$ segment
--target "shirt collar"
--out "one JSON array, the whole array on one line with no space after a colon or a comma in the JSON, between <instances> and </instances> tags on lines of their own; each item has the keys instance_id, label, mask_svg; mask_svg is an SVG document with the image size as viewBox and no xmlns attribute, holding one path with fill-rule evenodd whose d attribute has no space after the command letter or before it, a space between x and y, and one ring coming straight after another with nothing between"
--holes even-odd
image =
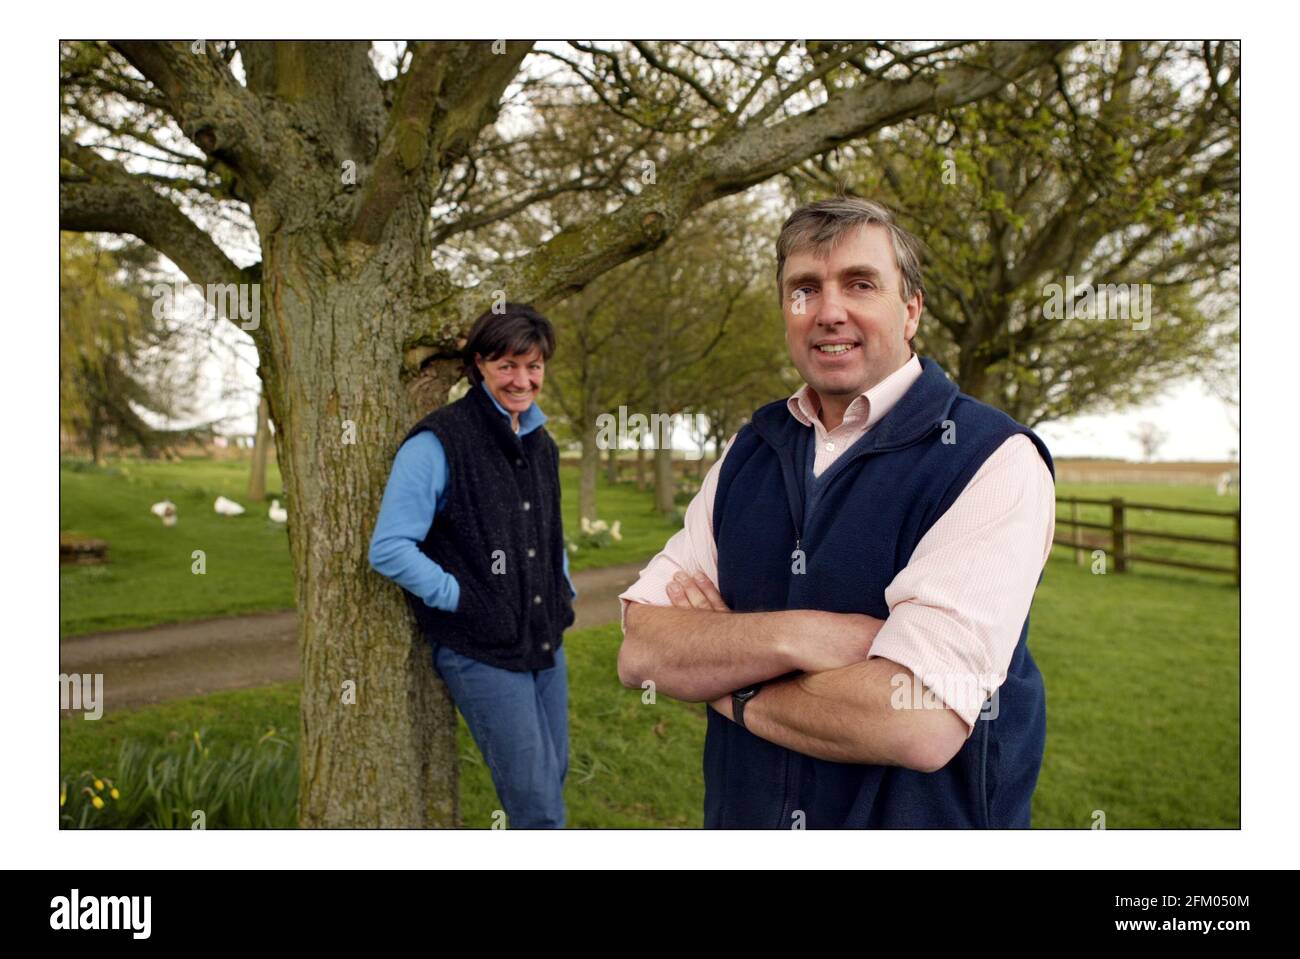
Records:
<instances>
[{"instance_id":1,"label":"shirt collar","mask_svg":"<svg viewBox=\"0 0 1300 959\"><path fill-rule=\"evenodd\" d=\"M526 411L520 414L518 435L522 436L542 426L548 419L534 400ZM507 420L511 420L511 415L496 399L494 395L485 382L480 383L495 407Z\"/></svg>"},{"instance_id":2,"label":"shirt collar","mask_svg":"<svg viewBox=\"0 0 1300 959\"><path fill-rule=\"evenodd\" d=\"M855 397L846 411L843 424L855 423L865 417L864 431L871 428L893 408L923 373L919 358L913 352L908 362L874 386ZM787 400L787 406L792 416L804 426L821 425L819 418L821 402L817 393L806 383Z\"/></svg>"}]
</instances>

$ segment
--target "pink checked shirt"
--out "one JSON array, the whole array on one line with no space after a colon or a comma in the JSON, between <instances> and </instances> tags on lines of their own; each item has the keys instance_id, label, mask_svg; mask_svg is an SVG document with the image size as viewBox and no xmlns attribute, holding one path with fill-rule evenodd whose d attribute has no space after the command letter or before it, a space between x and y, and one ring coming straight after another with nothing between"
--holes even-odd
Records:
<instances>
[{"instance_id":1,"label":"pink checked shirt","mask_svg":"<svg viewBox=\"0 0 1300 959\"><path fill-rule=\"evenodd\" d=\"M1054 533L1055 497L1053 478L1032 442L1021 434L1009 439L984 462L955 502L919 541L907 566L899 572L884 594L890 613L872 645L871 657L883 657L906 667L968 723L968 736L979 714L981 701L1002 684L1020 635L1039 576L1050 552ZM703 572L717 585L717 550L712 528L713 505L720 471L733 436L687 509L684 525L641 572L637 581L620 596L624 620L629 602L671 606L665 587L677 571ZM915 354L904 366L852 401L841 424L828 432L820 419L820 397L806 384L788 398L789 411L799 422L816 430L815 475L819 475L900 400L923 371ZM975 676L984 695L972 697L955 678Z\"/></svg>"}]
</instances>

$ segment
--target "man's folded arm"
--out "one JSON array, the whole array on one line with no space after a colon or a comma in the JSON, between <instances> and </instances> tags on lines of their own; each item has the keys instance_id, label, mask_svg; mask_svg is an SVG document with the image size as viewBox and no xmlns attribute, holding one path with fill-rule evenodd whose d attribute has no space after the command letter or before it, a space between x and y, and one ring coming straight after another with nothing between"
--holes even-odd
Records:
<instances>
[{"instance_id":1,"label":"man's folded arm","mask_svg":"<svg viewBox=\"0 0 1300 959\"><path fill-rule=\"evenodd\" d=\"M626 611L624 639L618 662L619 680L629 687L640 687L647 680L654 682L656 692L679 700L705 702L753 684L802 670L822 670L865 659L881 621L865 615L832 613L814 610L795 610L754 613L737 613L632 602Z\"/></svg>"},{"instance_id":2,"label":"man's folded arm","mask_svg":"<svg viewBox=\"0 0 1300 959\"><path fill-rule=\"evenodd\" d=\"M967 739L967 723L954 711L924 692L909 669L883 657L824 671L791 676L767 685L745 706L745 727L757 736L809 756L837 762L904 766L922 772L934 772L948 763ZM730 696L723 696L710 706L732 720ZM908 702L929 701L932 708L896 708L904 696Z\"/></svg>"}]
</instances>

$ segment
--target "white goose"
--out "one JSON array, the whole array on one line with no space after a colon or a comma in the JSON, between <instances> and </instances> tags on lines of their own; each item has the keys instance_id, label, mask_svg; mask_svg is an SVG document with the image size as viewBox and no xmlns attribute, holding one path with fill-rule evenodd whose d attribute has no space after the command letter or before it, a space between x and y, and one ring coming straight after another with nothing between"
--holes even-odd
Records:
<instances>
[{"instance_id":1,"label":"white goose","mask_svg":"<svg viewBox=\"0 0 1300 959\"><path fill-rule=\"evenodd\" d=\"M245 508L239 504L222 496L218 496L214 503L214 509L218 514L228 516L236 516L241 515L245 512Z\"/></svg>"},{"instance_id":2,"label":"white goose","mask_svg":"<svg viewBox=\"0 0 1300 959\"><path fill-rule=\"evenodd\" d=\"M177 510L175 504L169 500L165 500L154 504L150 508L150 512L161 519L164 526L171 527L175 525L177 520Z\"/></svg>"},{"instance_id":3,"label":"white goose","mask_svg":"<svg viewBox=\"0 0 1300 959\"><path fill-rule=\"evenodd\" d=\"M278 499L273 499L268 512L269 517L271 521L282 524L287 522L288 515L287 510L282 507Z\"/></svg>"}]
</instances>

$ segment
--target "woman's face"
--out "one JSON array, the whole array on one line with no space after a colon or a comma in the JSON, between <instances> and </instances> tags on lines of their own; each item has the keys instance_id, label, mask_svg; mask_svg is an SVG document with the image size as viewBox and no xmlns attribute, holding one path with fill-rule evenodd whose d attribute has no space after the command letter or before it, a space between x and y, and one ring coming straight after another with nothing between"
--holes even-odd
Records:
<instances>
[{"instance_id":1,"label":"woman's face","mask_svg":"<svg viewBox=\"0 0 1300 959\"><path fill-rule=\"evenodd\" d=\"M476 365L486 385L498 403L506 410L516 416L526 411L539 395L544 378L545 362L538 347L525 354L504 355L495 359L485 359L480 355L476 357Z\"/></svg>"}]
</instances>

